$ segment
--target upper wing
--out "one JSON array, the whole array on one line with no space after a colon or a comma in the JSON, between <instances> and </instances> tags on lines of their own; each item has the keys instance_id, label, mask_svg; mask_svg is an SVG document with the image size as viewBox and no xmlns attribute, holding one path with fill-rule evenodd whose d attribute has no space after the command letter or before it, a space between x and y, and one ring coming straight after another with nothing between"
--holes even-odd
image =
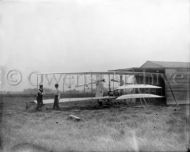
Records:
<instances>
[{"instance_id":1,"label":"upper wing","mask_svg":"<svg viewBox=\"0 0 190 152\"><path fill-rule=\"evenodd\" d=\"M162 98L163 96L156 95L152 94L126 94L128 95L123 95L118 97L118 98L115 99L117 100L127 99L134 98Z\"/></svg>"},{"instance_id":2,"label":"upper wing","mask_svg":"<svg viewBox=\"0 0 190 152\"><path fill-rule=\"evenodd\" d=\"M129 85L118 86L120 87L116 88L116 90L126 89L139 88L160 88L162 87L153 85L143 84L127 84Z\"/></svg>"},{"instance_id":3,"label":"upper wing","mask_svg":"<svg viewBox=\"0 0 190 152\"><path fill-rule=\"evenodd\" d=\"M83 101L92 100L96 100L111 99L115 99L115 97L109 96L104 96L102 97L90 97L76 98L64 98L60 99L59 103L60 102L61 103L64 102L62 103L66 102L70 102ZM46 99L44 100L43 101L44 104L49 104L54 103L54 99ZM34 100L35 103L38 103L36 102L38 101Z\"/></svg>"}]
</instances>

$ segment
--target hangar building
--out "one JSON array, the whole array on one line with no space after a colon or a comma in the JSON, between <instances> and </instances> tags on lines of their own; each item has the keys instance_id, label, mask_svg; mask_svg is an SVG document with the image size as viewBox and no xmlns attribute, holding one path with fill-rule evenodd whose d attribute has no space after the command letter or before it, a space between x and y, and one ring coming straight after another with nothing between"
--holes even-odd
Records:
<instances>
[{"instance_id":1,"label":"hangar building","mask_svg":"<svg viewBox=\"0 0 190 152\"><path fill-rule=\"evenodd\" d=\"M189 104L190 102L190 62L172 62L152 61L148 61L138 68L131 68L123 69L111 70L114 71L118 71L123 72L127 71L136 72L142 72L142 74L135 74L136 79L137 83L142 84L149 84L161 86L163 89L159 92L150 92L152 93L159 94L165 96L165 101L161 100L167 104L176 104L176 102L179 104Z\"/></svg>"}]
</instances>

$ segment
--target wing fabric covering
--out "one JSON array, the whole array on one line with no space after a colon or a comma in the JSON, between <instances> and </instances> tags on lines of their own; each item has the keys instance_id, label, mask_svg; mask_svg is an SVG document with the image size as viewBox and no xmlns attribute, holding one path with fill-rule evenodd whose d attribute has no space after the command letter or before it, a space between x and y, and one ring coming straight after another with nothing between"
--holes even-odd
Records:
<instances>
[{"instance_id":1,"label":"wing fabric covering","mask_svg":"<svg viewBox=\"0 0 190 152\"><path fill-rule=\"evenodd\" d=\"M129 94L120 96L119 97L115 99L118 100L128 99L135 98L162 98L163 96L156 95L152 94Z\"/></svg>"},{"instance_id":2,"label":"wing fabric covering","mask_svg":"<svg viewBox=\"0 0 190 152\"><path fill-rule=\"evenodd\" d=\"M158 89L162 87L153 85L142 84L127 84L129 85L124 85L117 88L116 90L126 89L139 88L153 88Z\"/></svg>"},{"instance_id":3,"label":"wing fabric covering","mask_svg":"<svg viewBox=\"0 0 190 152\"><path fill-rule=\"evenodd\" d=\"M105 96L103 97L88 97L84 98L86 97L82 98L66 98L60 99L59 103L60 101L60 103L69 102L85 101L90 100L99 100L103 99L101 100L109 99L113 99L116 97ZM44 102L42 103L46 104L50 104L54 103L54 99L46 99L42 101ZM34 100L35 103L38 103L36 102L38 101Z\"/></svg>"}]
</instances>

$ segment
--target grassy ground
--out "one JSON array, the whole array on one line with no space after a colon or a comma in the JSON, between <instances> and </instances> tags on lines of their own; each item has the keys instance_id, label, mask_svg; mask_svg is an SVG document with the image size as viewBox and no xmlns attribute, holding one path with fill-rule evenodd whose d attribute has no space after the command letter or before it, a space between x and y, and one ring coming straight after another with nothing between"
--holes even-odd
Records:
<instances>
[{"instance_id":1,"label":"grassy ground","mask_svg":"<svg viewBox=\"0 0 190 152\"><path fill-rule=\"evenodd\" d=\"M41 147L45 147L46 150L58 152L67 151L185 151L186 142L185 137L185 106L181 106L177 108L174 106L157 106L149 105L145 107L137 106L130 106L123 103L119 104L109 105L100 108L97 103L89 102L61 104L61 111L53 111L50 109L52 105L45 107L48 109L41 112L29 112L25 110L25 102L32 100L34 98L25 98L17 97L13 98L4 97L3 102L1 129L3 149L5 152L10 151L13 146L26 143L33 144ZM74 121L67 118L71 114L75 115L83 119L80 121Z\"/></svg>"}]
</instances>

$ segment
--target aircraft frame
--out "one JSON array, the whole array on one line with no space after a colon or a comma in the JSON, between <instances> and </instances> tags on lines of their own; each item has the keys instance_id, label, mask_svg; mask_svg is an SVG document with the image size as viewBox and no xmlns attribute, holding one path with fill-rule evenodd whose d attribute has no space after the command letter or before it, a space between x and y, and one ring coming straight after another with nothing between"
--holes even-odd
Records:
<instances>
[{"instance_id":1,"label":"aircraft frame","mask_svg":"<svg viewBox=\"0 0 190 152\"><path fill-rule=\"evenodd\" d=\"M129 82L128 83L127 78L133 77L135 78L136 75L142 75L143 77L156 75L158 77L163 74L159 73L143 72L134 72L128 71L126 72L111 71L107 72L85 72L63 73L41 73L37 74L37 89L39 85L39 78L43 78L49 76L56 77L56 75L63 76L61 79L59 76L59 80L63 79L62 84L63 89L62 87L63 96L69 92L71 93L69 98L66 96L62 99L59 101L62 102L81 101L82 100L95 100L99 102L103 100L109 101L114 99L118 100L123 99L129 99L130 97L135 98L162 98L162 96L155 95L151 94L147 94L147 93L143 95L139 90L142 88L156 89L160 88L159 86L143 84L137 84L134 79L133 81L134 82ZM130 95L126 96L126 94L123 94L123 90L127 90L125 89L138 89L138 94L131 93L134 95L130 96ZM83 76L82 82L83 83L79 82L79 77ZM74 86L71 81L75 76L75 81ZM72 95L73 88L77 93L75 95ZM53 99L52 101L48 100L47 104L48 103L53 103ZM83 88L78 92L77 92L77 88ZM84 96L81 96L81 94L84 94ZM64 88L67 87L67 90ZM89 79L87 77L88 75ZM86 93L87 96L85 96ZM142 95L137 95L140 94Z\"/></svg>"}]
</instances>

